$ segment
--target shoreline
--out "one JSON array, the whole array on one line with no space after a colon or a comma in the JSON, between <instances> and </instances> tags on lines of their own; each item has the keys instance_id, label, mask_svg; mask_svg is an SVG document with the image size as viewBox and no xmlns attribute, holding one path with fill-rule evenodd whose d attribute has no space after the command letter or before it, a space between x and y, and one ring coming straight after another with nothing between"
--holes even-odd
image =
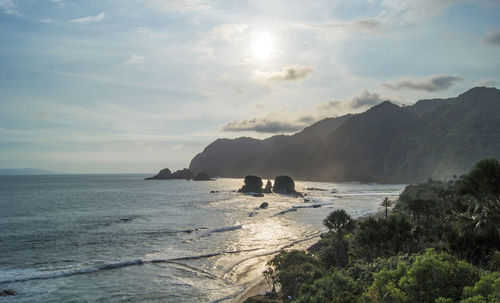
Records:
<instances>
[{"instance_id":1,"label":"shoreline","mask_svg":"<svg viewBox=\"0 0 500 303\"><path fill-rule=\"evenodd\" d=\"M240 295L236 297L234 303L243 303L248 299L252 297L258 297L263 296L266 291L267 291L267 284L264 277L260 277L260 279L255 282Z\"/></svg>"},{"instance_id":2,"label":"shoreline","mask_svg":"<svg viewBox=\"0 0 500 303\"><path fill-rule=\"evenodd\" d=\"M262 300L268 297L264 295L267 290L267 284L265 279L261 273L258 279L255 279L253 283L239 295L235 297L234 303L244 303L247 299L254 298L258 302L266 302ZM365 220L369 218L376 218L385 216L385 210L381 210L376 212L370 213L356 218L356 220ZM388 209L388 215L392 212L399 200L397 199L392 201L395 203ZM275 255L279 253L278 252L269 256L263 265L265 266L270 259ZM295 245L286 246L281 250L291 248ZM315 239L320 237L319 234Z\"/></svg>"}]
</instances>

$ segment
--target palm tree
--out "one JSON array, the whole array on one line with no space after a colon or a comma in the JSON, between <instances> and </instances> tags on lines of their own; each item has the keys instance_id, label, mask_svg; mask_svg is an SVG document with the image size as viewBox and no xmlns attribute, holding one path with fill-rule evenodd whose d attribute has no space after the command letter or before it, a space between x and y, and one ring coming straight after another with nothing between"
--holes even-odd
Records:
<instances>
[{"instance_id":1,"label":"palm tree","mask_svg":"<svg viewBox=\"0 0 500 303\"><path fill-rule=\"evenodd\" d=\"M393 201L389 200L387 196L382 202L380 205L381 207L385 207L385 217L386 221L388 217L388 208L392 206L393 205Z\"/></svg>"},{"instance_id":2,"label":"palm tree","mask_svg":"<svg viewBox=\"0 0 500 303\"><path fill-rule=\"evenodd\" d=\"M346 211L342 209L338 209L330 213L328 217L323 220L323 224L331 231L338 233L342 233L344 229L351 233L355 226L355 222L352 218Z\"/></svg>"},{"instance_id":3,"label":"palm tree","mask_svg":"<svg viewBox=\"0 0 500 303\"><path fill-rule=\"evenodd\" d=\"M500 240L500 164L495 158L480 160L469 173L463 177L459 185L459 192L467 197L469 206L465 216L475 231L490 232L496 233Z\"/></svg>"}]
</instances>

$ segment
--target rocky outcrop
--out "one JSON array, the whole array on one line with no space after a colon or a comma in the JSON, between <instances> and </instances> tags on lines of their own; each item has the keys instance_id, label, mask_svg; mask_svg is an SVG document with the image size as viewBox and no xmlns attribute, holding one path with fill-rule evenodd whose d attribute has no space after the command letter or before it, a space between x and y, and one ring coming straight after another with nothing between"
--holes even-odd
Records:
<instances>
[{"instance_id":1,"label":"rocky outcrop","mask_svg":"<svg viewBox=\"0 0 500 303\"><path fill-rule=\"evenodd\" d=\"M272 193L272 185L270 181L271 180L268 180L264 189L263 193Z\"/></svg>"},{"instance_id":2,"label":"rocky outcrop","mask_svg":"<svg viewBox=\"0 0 500 303\"><path fill-rule=\"evenodd\" d=\"M179 170L177 171L172 174L174 180L175 179L184 179L189 180L194 179L194 175L189 169L185 168L181 170Z\"/></svg>"},{"instance_id":3,"label":"rocky outcrop","mask_svg":"<svg viewBox=\"0 0 500 303\"><path fill-rule=\"evenodd\" d=\"M172 174L170 170L171 169L166 168L164 169L162 169L159 173L152 177L145 178L145 180L151 180L155 179L162 180L172 179Z\"/></svg>"},{"instance_id":4,"label":"rocky outcrop","mask_svg":"<svg viewBox=\"0 0 500 303\"><path fill-rule=\"evenodd\" d=\"M279 176L275 178L273 190L274 193L284 194L291 195L295 195L299 194L295 189L295 184L293 180L290 176Z\"/></svg>"},{"instance_id":5,"label":"rocky outcrop","mask_svg":"<svg viewBox=\"0 0 500 303\"><path fill-rule=\"evenodd\" d=\"M202 173L198 173L194 178L193 180L196 181L212 181L216 179L211 178L208 174Z\"/></svg>"},{"instance_id":6,"label":"rocky outcrop","mask_svg":"<svg viewBox=\"0 0 500 303\"><path fill-rule=\"evenodd\" d=\"M244 181L244 185L240 190L239 188L238 192L245 193L262 193L262 189L263 183L261 178L257 176L249 175L245 177Z\"/></svg>"},{"instance_id":7,"label":"rocky outcrop","mask_svg":"<svg viewBox=\"0 0 500 303\"><path fill-rule=\"evenodd\" d=\"M182 179L189 180L194 179L194 175L193 174L190 170L185 168L182 170L178 170L173 173L171 173L170 169L166 168L161 170L158 174L152 177L146 178L144 179L147 180L163 180Z\"/></svg>"}]
</instances>

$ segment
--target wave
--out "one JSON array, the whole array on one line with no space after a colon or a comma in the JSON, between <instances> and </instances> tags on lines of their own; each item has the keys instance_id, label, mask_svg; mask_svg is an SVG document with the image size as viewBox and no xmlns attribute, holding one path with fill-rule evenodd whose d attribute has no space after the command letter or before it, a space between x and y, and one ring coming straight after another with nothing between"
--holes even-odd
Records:
<instances>
[{"instance_id":1,"label":"wave","mask_svg":"<svg viewBox=\"0 0 500 303\"><path fill-rule=\"evenodd\" d=\"M288 209L286 209L275 214L273 217L286 214L287 213L297 211L298 209L309 208L318 208L324 206L331 205L335 204L332 202L321 202L323 203L318 203L303 205L295 205Z\"/></svg>"},{"instance_id":2,"label":"wave","mask_svg":"<svg viewBox=\"0 0 500 303\"><path fill-rule=\"evenodd\" d=\"M113 262L92 266L81 268L57 270L48 272L32 270L26 270L20 273L16 271L8 278L0 280L0 284L23 282L34 280L42 280L59 278L76 275L89 274L97 272L122 268L127 267L147 264L168 263L177 264L178 261L194 260L208 258L228 254L237 254L239 253L253 251L263 249L261 248L252 248L254 249L227 251L217 252L213 253L198 255L182 257L162 259L136 259L117 262ZM0 271L1 276L9 276L4 272Z\"/></svg>"},{"instance_id":3,"label":"wave","mask_svg":"<svg viewBox=\"0 0 500 303\"><path fill-rule=\"evenodd\" d=\"M209 236L215 233L218 233L231 231L241 229L244 227L241 225L234 225L236 226L231 226L223 227L212 229L207 230L199 234L198 234L197 238L200 238Z\"/></svg>"},{"instance_id":4,"label":"wave","mask_svg":"<svg viewBox=\"0 0 500 303\"><path fill-rule=\"evenodd\" d=\"M182 230L166 229L161 230L151 231L140 232L137 234L150 235L167 235L172 234L170 235L181 234L190 234L194 232L197 232L202 230L206 230L208 228L202 227L198 228Z\"/></svg>"}]
</instances>

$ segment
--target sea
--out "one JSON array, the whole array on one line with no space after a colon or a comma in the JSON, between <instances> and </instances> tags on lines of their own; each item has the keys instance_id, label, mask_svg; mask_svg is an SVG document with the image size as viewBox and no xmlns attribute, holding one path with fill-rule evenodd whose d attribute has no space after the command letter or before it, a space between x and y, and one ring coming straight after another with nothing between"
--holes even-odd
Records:
<instances>
[{"instance_id":1,"label":"sea","mask_svg":"<svg viewBox=\"0 0 500 303\"><path fill-rule=\"evenodd\" d=\"M333 210L344 209L355 218L379 211L379 205L386 196L395 200L405 186L358 183L338 183L296 182L296 189L305 194L304 198L274 194L257 197L235 192L244 184L242 179L218 179L212 181L160 180L143 180L147 175L131 174L97 175L0 176L0 290L13 289L18 295L0 297L1 302L233 302L261 277L267 261L281 249L303 249L317 241L319 234L325 231L322 221ZM269 207L263 209L258 207L266 201Z\"/></svg>"}]
</instances>

